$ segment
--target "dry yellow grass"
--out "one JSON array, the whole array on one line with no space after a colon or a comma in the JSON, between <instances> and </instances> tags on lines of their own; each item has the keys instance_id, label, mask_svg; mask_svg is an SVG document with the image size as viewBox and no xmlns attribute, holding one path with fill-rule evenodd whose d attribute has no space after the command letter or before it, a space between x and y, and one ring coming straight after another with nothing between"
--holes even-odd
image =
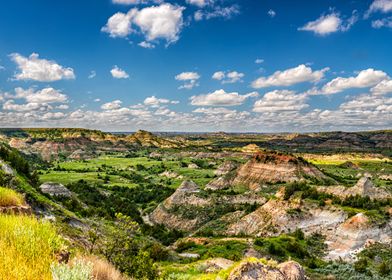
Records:
<instances>
[{"instance_id":1,"label":"dry yellow grass","mask_svg":"<svg viewBox=\"0 0 392 280\"><path fill-rule=\"evenodd\" d=\"M80 260L80 259L88 263L91 263L93 267L93 280L128 280L128 278L126 278L110 263L106 260L98 257L96 256L85 256L77 258Z\"/></svg>"},{"instance_id":2,"label":"dry yellow grass","mask_svg":"<svg viewBox=\"0 0 392 280\"><path fill-rule=\"evenodd\" d=\"M55 253L61 249L62 245L62 241L51 224L47 222L42 222L33 217L24 216L0 215L0 280L51 280L50 264L55 261Z\"/></svg>"},{"instance_id":3,"label":"dry yellow grass","mask_svg":"<svg viewBox=\"0 0 392 280\"><path fill-rule=\"evenodd\" d=\"M0 187L0 207L19 206L23 205L24 203L24 199L22 195L18 193L11 189Z\"/></svg>"}]
</instances>

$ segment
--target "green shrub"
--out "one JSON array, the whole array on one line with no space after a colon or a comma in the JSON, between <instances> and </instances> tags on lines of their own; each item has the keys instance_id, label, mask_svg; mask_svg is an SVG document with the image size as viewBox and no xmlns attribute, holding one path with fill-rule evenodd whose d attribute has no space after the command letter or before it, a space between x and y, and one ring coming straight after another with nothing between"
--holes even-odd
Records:
<instances>
[{"instance_id":1,"label":"green shrub","mask_svg":"<svg viewBox=\"0 0 392 280\"><path fill-rule=\"evenodd\" d=\"M51 266L51 270L53 278L53 280L90 280L92 279L92 275L93 267L91 263L85 262L80 260L76 260L71 266L66 264L54 264Z\"/></svg>"}]
</instances>

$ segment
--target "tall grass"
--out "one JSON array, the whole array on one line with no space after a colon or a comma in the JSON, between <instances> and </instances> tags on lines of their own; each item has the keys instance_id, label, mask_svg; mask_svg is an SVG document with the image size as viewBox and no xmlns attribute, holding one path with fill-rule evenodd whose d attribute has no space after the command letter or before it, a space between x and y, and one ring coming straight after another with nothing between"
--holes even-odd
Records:
<instances>
[{"instance_id":1,"label":"tall grass","mask_svg":"<svg viewBox=\"0 0 392 280\"><path fill-rule=\"evenodd\" d=\"M95 280L127 280L113 265L106 260L102 258L100 258L96 256L85 256L81 259L88 263L91 263L93 268L92 272L93 278Z\"/></svg>"},{"instance_id":2,"label":"tall grass","mask_svg":"<svg viewBox=\"0 0 392 280\"><path fill-rule=\"evenodd\" d=\"M24 204L24 199L22 195L18 193L11 189L0 187L0 207L16 206L20 206Z\"/></svg>"},{"instance_id":3,"label":"tall grass","mask_svg":"<svg viewBox=\"0 0 392 280\"><path fill-rule=\"evenodd\" d=\"M51 263L55 261L55 253L59 251L63 244L61 238L57 235L53 226L47 222L42 222L33 217L23 216L16 216L0 215L0 280L47 280L52 279L50 269Z\"/></svg>"}]
</instances>

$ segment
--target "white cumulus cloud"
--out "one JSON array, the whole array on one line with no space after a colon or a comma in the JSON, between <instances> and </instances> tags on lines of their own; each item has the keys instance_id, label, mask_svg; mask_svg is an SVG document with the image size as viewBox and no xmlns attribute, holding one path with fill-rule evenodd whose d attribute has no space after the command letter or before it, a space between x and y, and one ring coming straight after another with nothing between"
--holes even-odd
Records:
<instances>
[{"instance_id":1,"label":"white cumulus cloud","mask_svg":"<svg viewBox=\"0 0 392 280\"><path fill-rule=\"evenodd\" d=\"M111 69L111 71L110 72L113 78L118 79L125 79L129 78L129 74L128 74L123 70L116 65Z\"/></svg>"},{"instance_id":2,"label":"white cumulus cloud","mask_svg":"<svg viewBox=\"0 0 392 280\"><path fill-rule=\"evenodd\" d=\"M314 71L309 67L303 64L299 65L299 66L282 71L277 71L269 77L261 77L252 82L252 88L262 88L276 86L289 86L300 83L305 82L317 82L324 78L325 73L330 69L326 68L316 71Z\"/></svg>"},{"instance_id":3,"label":"white cumulus cloud","mask_svg":"<svg viewBox=\"0 0 392 280\"><path fill-rule=\"evenodd\" d=\"M232 106L241 105L245 100L249 98L258 96L258 92L253 92L243 95L241 95L237 92L226 93L223 89L219 89L212 93L202 95L194 96L190 98L192 105L199 106Z\"/></svg>"},{"instance_id":4,"label":"white cumulus cloud","mask_svg":"<svg viewBox=\"0 0 392 280\"><path fill-rule=\"evenodd\" d=\"M200 79L200 75L196 72L183 72L175 76L175 80L185 82L184 84L179 87L179 89L191 89L199 85L197 81Z\"/></svg>"},{"instance_id":5,"label":"white cumulus cloud","mask_svg":"<svg viewBox=\"0 0 392 280\"><path fill-rule=\"evenodd\" d=\"M372 94L377 95L383 95L387 94L392 93L392 80L383 80L375 86L370 90Z\"/></svg>"},{"instance_id":6,"label":"white cumulus cloud","mask_svg":"<svg viewBox=\"0 0 392 280\"><path fill-rule=\"evenodd\" d=\"M375 70L371 68L364 70L360 71L357 76L345 78L341 77L336 78L326 84L322 89L322 93L327 94L333 94L341 92L348 89L355 88L365 88L374 86L381 82L382 80L389 79L388 75L384 72L379 70Z\"/></svg>"},{"instance_id":7,"label":"white cumulus cloud","mask_svg":"<svg viewBox=\"0 0 392 280\"><path fill-rule=\"evenodd\" d=\"M121 108L122 101L120 100L114 100L114 101L106 103L101 106L101 109L106 110L115 110Z\"/></svg>"},{"instance_id":8,"label":"white cumulus cloud","mask_svg":"<svg viewBox=\"0 0 392 280\"><path fill-rule=\"evenodd\" d=\"M150 96L152 97L148 97L143 101L144 105L154 107L158 107L163 104L177 104L180 102L176 101L172 101L168 99L160 98L155 97L157 96Z\"/></svg>"},{"instance_id":9,"label":"white cumulus cloud","mask_svg":"<svg viewBox=\"0 0 392 280\"><path fill-rule=\"evenodd\" d=\"M186 3L193 5L194 5L201 8L205 6L211 2L208 0L186 0Z\"/></svg>"},{"instance_id":10,"label":"white cumulus cloud","mask_svg":"<svg viewBox=\"0 0 392 280\"><path fill-rule=\"evenodd\" d=\"M314 32L315 34L324 36L333 33L340 31L344 32L349 30L355 23L358 19L356 12L353 12L353 14L350 18L346 19L342 18L339 13L334 12L327 15L323 15L319 18L313 21L309 22L302 27L297 30L303 31L307 31Z\"/></svg>"},{"instance_id":11,"label":"white cumulus cloud","mask_svg":"<svg viewBox=\"0 0 392 280\"><path fill-rule=\"evenodd\" d=\"M377 12L386 13L392 12L392 0L374 0L368 10L365 16L367 17L368 16L373 13Z\"/></svg>"},{"instance_id":12,"label":"white cumulus cloud","mask_svg":"<svg viewBox=\"0 0 392 280\"><path fill-rule=\"evenodd\" d=\"M19 87L15 89L15 96L13 96L13 98L18 99L24 99L29 103L62 103L67 102L68 98L65 94L61 93L60 91L50 87L41 89L41 90L36 91L32 88L25 90Z\"/></svg>"},{"instance_id":13,"label":"white cumulus cloud","mask_svg":"<svg viewBox=\"0 0 392 280\"><path fill-rule=\"evenodd\" d=\"M152 44L147 44L147 42L163 39L170 43L177 41L179 37L179 34L183 26L183 12L185 8L180 6L174 5L167 3L163 3L159 5L147 7L141 9L133 8L127 14L119 12L110 17L106 25L101 30L107 33L112 37L126 37L132 33L133 33L133 25L138 27L145 37L145 42L138 44L141 46L151 48Z\"/></svg>"},{"instance_id":14,"label":"white cumulus cloud","mask_svg":"<svg viewBox=\"0 0 392 280\"><path fill-rule=\"evenodd\" d=\"M17 53L10 54L12 60L16 63L18 68L20 72L15 74L15 79L20 80L33 80L43 82L49 82L56 81L64 79L75 79L74 69L68 67L64 67L51 60L40 59L38 53L32 53L29 57L25 57Z\"/></svg>"},{"instance_id":15,"label":"white cumulus cloud","mask_svg":"<svg viewBox=\"0 0 392 280\"><path fill-rule=\"evenodd\" d=\"M212 75L212 79L218 80L225 84L226 83L234 83L242 81L242 79L245 75L245 74L235 71L230 71L226 72L222 71L217 71Z\"/></svg>"},{"instance_id":16,"label":"white cumulus cloud","mask_svg":"<svg viewBox=\"0 0 392 280\"><path fill-rule=\"evenodd\" d=\"M134 15L134 13L132 9L131 11L126 14L121 12L118 12L109 18L107 24L103 27L101 29L102 33L103 32L109 33L109 36L113 38L120 37L126 37L130 34L132 33L132 24L131 20Z\"/></svg>"},{"instance_id":17,"label":"white cumulus cloud","mask_svg":"<svg viewBox=\"0 0 392 280\"><path fill-rule=\"evenodd\" d=\"M299 111L310 106L306 104L307 96L306 94L297 94L293 91L287 90L275 90L265 94L261 99L256 101L253 108L253 112L265 113L270 112L293 111Z\"/></svg>"}]
</instances>

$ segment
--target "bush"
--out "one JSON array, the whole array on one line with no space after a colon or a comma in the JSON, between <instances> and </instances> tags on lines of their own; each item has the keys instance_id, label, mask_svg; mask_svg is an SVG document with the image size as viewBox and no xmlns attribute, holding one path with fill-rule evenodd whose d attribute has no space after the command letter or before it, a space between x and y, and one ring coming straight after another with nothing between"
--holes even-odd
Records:
<instances>
[{"instance_id":1,"label":"bush","mask_svg":"<svg viewBox=\"0 0 392 280\"><path fill-rule=\"evenodd\" d=\"M391 271L390 265L385 261L383 261L377 268L379 274L383 276L384 276L388 275Z\"/></svg>"},{"instance_id":2,"label":"bush","mask_svg":"<svg viewBox=\"0 0 392 280\"><path fill-rule=\"evenodd\" d=\"M309 189L310 187L304 182L295 182L288 184L285 188L284 199L287 200L296 192L299 191L305 191Z\"/></svg>"},{"instance_id":3,"label":"bush","mask_svg":"<svg viewBox=\"0 0 392 280\"><path fill-rule=\"evenodd\" d=\"M0 279L15 280L47 280L52 279L50 270L50 266L55 260L55 254L61 250L63 243L61 239L56 233L55 229L50 223L38 221L36 218L25 216L11 216L0 215Z\"/></svg>"},{"instance_id":4,"label":"bush","mask_svg":"<svg viewBox=\"0 0 392 280\"><path fill-rule=\"evenodd\" d=\"M0 187L0 207L19 206L23 205L24 203L24 199L22 195L18 193L11 189Z\"/></svg>"},{"instance_id":5,"label":"bush","mask_svg":"<svg viewBox=\"0 0 392 280\"><path fill-rule=\"evenodd\" d=\"M355 271L362 273L363 273L367 271L368 263L367 259L363 258L361 259L360 259L356 262L354 263L354 267Z\"/></svg>"},{"instance_id":6,"label":"bush","mask_svg":"<svg viewBox=\"0 0 392 280\"><path fill-rule=\"evenodd\" d=\"M121 214L116 214L116 224L107 231L105 235L105 239L98 244L101 253L123 273L140 280L149 279L155 279L157 275L157 270L149 253L144 250L140 240L141 239L139 225L129 217Z\"/></svg>"},{"instance_id":7,"label":"bush","mask_svg":"<svg viewBox=\"0 0 392 280\"><path fill-rule=\"evenodd\" d=\"M88 262L85 262L81 260L76 260L72 265L62 264L54 264L51 266L51 270L53 278L53 280L91 280L92 276L92 264Z\"/></svg>"}]
</instances>

